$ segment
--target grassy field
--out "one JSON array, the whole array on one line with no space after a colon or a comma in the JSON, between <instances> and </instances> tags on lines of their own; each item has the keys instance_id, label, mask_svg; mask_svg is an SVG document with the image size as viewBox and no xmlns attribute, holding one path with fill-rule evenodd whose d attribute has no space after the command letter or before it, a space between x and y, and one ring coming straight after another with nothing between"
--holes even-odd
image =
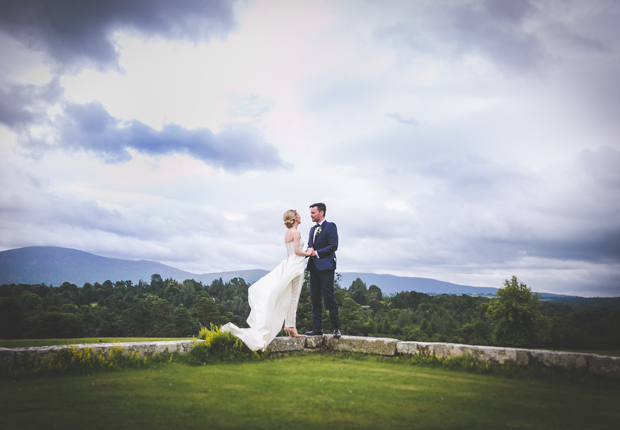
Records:
<instances>
[{"instance_id":1,"label":"grassy field","mask_svg":"<svg viewBox=\"0 0 620 430\"><path fill-rule=\"evenodd\" d=\"M147 429L292 428L373 428L407 428L432 429L436 428L489 429L507 428L538 429L616 429L620 420L620 385L594 381L580 383L546 377L508 378L504 376L471 374L375 358L349 359L321 354L308 354L260 361L195 367L175 363L160 364L148 369L134 369L83 376L72 375L24 378L15 380L0 380L0 403L3 411L0 420L3 429L44 428Z\"/></svg>"},{"instance_id":2,"label":"grassy field","mask_svg":"<svg viewBox=\"0 0 620 430\"><path fill-rule=\"evenodd\" d=\"M59 345L82 344L110 343L121 342L141 342L160 341L183 340L191 340L192 338L128 338L130 337L124 338L119 337L113 338L98 337L96 338L85 338L63 339L0 339L0 348L11 348L34 347Z\"/></svg>"}]
</instances>

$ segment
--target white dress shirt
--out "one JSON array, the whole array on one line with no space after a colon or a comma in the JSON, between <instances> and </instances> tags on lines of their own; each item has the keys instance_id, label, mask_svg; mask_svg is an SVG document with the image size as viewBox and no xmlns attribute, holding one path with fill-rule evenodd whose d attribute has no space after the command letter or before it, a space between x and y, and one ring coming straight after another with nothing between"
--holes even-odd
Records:
<instances>
[{"instance_id":1,"label":"white dress shirt","mask_svg":"<svg viewBox=\"0 0 620 430\"><path fill-rule=\"evenodd\" d=\"M317 230L319 228L315 228L314 232L313 243L313 247L316 240L317 235L318 237ZM325 218L321 223L317 224L317 227L319 226L323 226L326 221ZM318 260L320 258L319 254L318 254L315 249L315 256Z\"/></svg>"}]
</instances>

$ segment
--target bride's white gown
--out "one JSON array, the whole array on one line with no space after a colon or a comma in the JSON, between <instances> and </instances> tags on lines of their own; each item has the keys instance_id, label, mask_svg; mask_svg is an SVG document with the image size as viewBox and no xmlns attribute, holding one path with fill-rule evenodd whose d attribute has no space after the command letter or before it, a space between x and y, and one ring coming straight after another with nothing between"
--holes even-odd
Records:
<instances>
[{"instance_id":1,"label":"bride's white gown","mask_svg":"<svg viewBox=\"0 0 620 430\"><path fill-rule=\"evenodd\" d=\"M252 350L265 349L282 329L286 317L288 326L295 327L294 319L306 265L305 257L294 255L294 242L285 243L288 257L284 260L272 271L249 287L248 294L248 299L251 311L247 321L250 328L240 328L231 323L224 325L221 331L230 332L239 338ZM303 242L300 238L300 249L303 249Z\"/></svg>"}]
</instances>

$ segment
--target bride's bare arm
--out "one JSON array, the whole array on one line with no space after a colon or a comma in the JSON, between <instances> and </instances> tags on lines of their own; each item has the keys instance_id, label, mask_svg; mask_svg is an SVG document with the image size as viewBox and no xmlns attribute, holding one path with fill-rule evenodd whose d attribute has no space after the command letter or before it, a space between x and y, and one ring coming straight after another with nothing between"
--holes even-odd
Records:
<instances>
[{"instance_id":1,"label":"bride's bare arm","mask_svg":"<svg viewBox=\"0 0 620 430\"><path fill-rule=\"evenodd\" d=\"M295 231L294 236L294 251L295 255L306 257L304 256L309 256L311 254L307 251L304 251L300 249L300 233Z\"/></svg>"}]
</instances>

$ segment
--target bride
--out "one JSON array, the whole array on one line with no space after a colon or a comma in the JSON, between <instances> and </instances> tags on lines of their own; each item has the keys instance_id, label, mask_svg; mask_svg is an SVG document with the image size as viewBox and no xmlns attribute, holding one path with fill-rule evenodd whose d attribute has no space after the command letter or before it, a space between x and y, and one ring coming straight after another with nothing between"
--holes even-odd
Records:
<instances>
[{"instance_id":1,"label":"bride","mask_svg":"<svg viewBox=\"0 0 620 430\"><path fill-rule=\"evenodd\" d=\"M247 321L250 328L240 328L231 323L224 325L221 331L230 332L239 338L253 351L266 348L280 331L284 322L284 330L289 336L300 337L296 329L296 312L304 277L304 273L306 266L306 258L312 254L312 247L303 252L303 241L297 227L301 222L301 217L296 210L287 210L283 216L284 224L288 229L285 234L284 240L288 256L272 271L249 287L248 294L248 299L251 311Z\"/></svg>"}]
</instances>

